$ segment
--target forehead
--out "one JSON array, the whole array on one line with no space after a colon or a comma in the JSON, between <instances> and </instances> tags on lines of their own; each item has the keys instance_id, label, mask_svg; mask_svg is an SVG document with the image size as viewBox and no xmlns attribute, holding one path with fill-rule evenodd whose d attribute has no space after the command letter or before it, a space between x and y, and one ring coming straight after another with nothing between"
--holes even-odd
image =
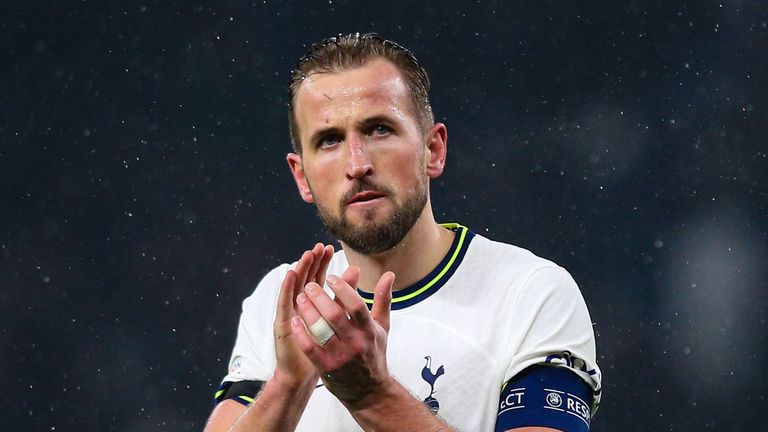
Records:
<instances>
[{"instance_id":1,"label":"forehead","mask_svg":"<svg viewBox=\"0 0 768 432\"><path fill-rule=\"evenodd\" d=\"M389 114L402 115L408 107L408 90L401 73L396 66L384 59L377 59L366 62L363 66L339 71L311 74L302 83L296 92L295 109L296 117L303 134L307 126L311 127L319 119L324 123L344 117L362 115L361 106L369 109L376 108L393 111Z\"/></svg>"}]
</instances>

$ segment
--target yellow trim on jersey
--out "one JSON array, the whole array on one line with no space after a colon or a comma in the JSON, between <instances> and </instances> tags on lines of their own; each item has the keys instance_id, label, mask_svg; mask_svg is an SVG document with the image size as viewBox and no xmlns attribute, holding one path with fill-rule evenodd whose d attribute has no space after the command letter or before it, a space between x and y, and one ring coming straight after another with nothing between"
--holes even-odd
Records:
<instances>
[{"instance_id":1,"label":"yellow trim on jersey","mask_svg":"<svg viewBox=\"0 0 768 432\"><path fill-rule=\"evenodd\" d=\"M218 391L215 393L215 399L218 399L226 390L227 389L223 389Z\"/></svg>"},{"instance_id":2,"label":"yellow trim on jersey","mask_svg":"<svg viewBox=\"0 0 768 432\"><path fill-rule=\"evenodd\" d=\"M468 230L463 226L457 223L443 223L439 224L445 228L460 230L459 233L460 237L458 242L449 261L443 268L438 275L435 276L432 280L416 291L404 296L395 298L392 299L392 303L396 303L409 300L421 294L427 290L440 280L451 267L459 254L461 250ZM373 299L363 299L366 304L373 304Z\"/></svg>"},{"instance_id":3,"label":"yellow trim on jersey","mask_svg":"<svg viewBox=\"0 0 768 432\"><path fill-rule=\"evenodd\" d=\"M243 395L237 397L244 400L250 403L252 403L256 400L254 398Z\"/></svg>"}]
</instances>

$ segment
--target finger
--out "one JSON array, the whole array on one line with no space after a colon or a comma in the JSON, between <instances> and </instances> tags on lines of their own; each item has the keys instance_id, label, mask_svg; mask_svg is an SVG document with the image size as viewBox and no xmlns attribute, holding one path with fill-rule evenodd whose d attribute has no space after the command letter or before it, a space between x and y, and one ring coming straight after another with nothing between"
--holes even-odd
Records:
<instances>
[{"instance_id":1,"label":"finger","mask_svg":"<svg viewBox=\"0 0 768 432\"><path fill-rule=\"evenodd\" d=\"M312 363L316 363L319 355L322 355L322 347L319 346L310 334L303 320L298 316L294 316L291 320L291 324L292 332L301 351L305 353Z\"/></svg>"},{"instance_id":2,"label":"finger","mask_svg":"<svg viewBox=\"0 0 768 432\"><path fill-rule=\"evenodd\" d=\"M297 278L296 280L297 292L306 284L307 279L308 271L314 259L314 256L311 251L305 251L302 255L297 264L295 270Z\"/></svg>"},{"instance_id":3,"label":"finger","mask_svg":"<svg viewBox=\"0 0 768 432\"><path fill-rule=\"evenodd\" d=\"M322 335L312 332L312 329L317 327L322 322L326 322L308 299L305 293L301 293L297 298L297 307L299 311L300 323L300 329L297 330L296 319L292 319L292 327L300 348L304 352L308 355L312 353L322 351L322 346L328 343L334 334L327 324L320 326L326 328Z\"/></svg>"},{"instance_id":4,"label":"finger","mask_svg":"<svg viewBox=\"0 0 768 432\"><path fill-rule=\"evenodd\" d=\"M346 269L344 273L341 275L341 279L342 279L346 282L352 287L356 289L359 281L360 271L359 267L355 266L351 266Z\"/></svg>"},{"instance_id":5,"label":"finger","mask_svg":"<svg viewBox=\"0 0 768 432\"><path fill-rule=\"evenodd\" d=\"M342 274L340 278L356 290L357 288L360 272L359 267L355 266L349 266ZM340 307L344 308L344 306L340 298L336 297L334 299Z\"/></svg>"},{"instance_id":6,"label":"finger","mask_svg":"<svg viewBox=\"0 0 768 432\"><path fill-rule=\"evenodd\" d=\"M316 283L308 283L305 288L305 293L314 309L325 319L336 333L341 337L346 334L348 335L351 330L351 325L345 310L341 307ZM306 323L311 325L315 320L309 321L305 319Z\"/></svg>"},{"instance_id":7,"label":"finger","mask_svg":"<svg viewBox=\"0 0 768 432\"><path fill-rule=\"evenodd\" d=\"M372 318L382 326L386 332L389 332L390 324L390 315L392 296L392 288L395 278L395 274L389 270L383 274L377 283L374 289L374 301L371 312Z\"/></svg>"},{"instance_id":8,"label":"finger","mask_svg":"<svg viewBox=\"0 0 768 432\"><path fill-rule=\"evenodd\" d=\"M352 287L344 280L336 276L330 275L327 279L328 284L335 294L335 300L355 322L363 325L371 321L371 317L366 305L362 298L357 294L356 290Z\"/></svg>"},{"instance_id":9,"label":"finger","mask_svg":"<svg viewBox=\"0 0 768 432\"><path fill-rule=\"evenodd\" d=\"M330 323L328 318L323 316L314 303L310 299L307 293L303 292L297 298L297 307L298 313L307 328L308 333L316 344L321 345L326 345L337 329ZM320 321L325 322L325 325L320 325L320 327L326 327L322 335L317 333L318 327ZM311 282L308 287L313 286L314 288L309 290L323 291L316 283ZM330 331L330 335L326 334Z\"/></svg>"},{"instance_id":10,"label":"finger","mask_svg":"<svg viewBox=\"0 0 768 432\"><path fill-rule=\"evenodd\" d=\"M320 286L324 286L325 282L326 275L327 269L329 265L334 253L334 249L333 245L327 245L324 249L320 267L319 266L318 272L316 277L316 281Z\"/></svg>"},{"instance_id":11,"label":"finger","mask_svg":"<svg viewBox=\"0 0 768 432\"><path fill-rule=\"evenodd\" d=\"M312 264L309 269L307 277L306 282L311 282L316 281L316 277L324 254L324 248L322 243L316 243L314 247L311 250L313 258Z\"/></svg>"},{"instance_id":12,"label":"finger","mask_svg":"<svg viewBox=\"0 0 768 432\"><path fill-rule=\"evenodd\" d=\"M289 270L282 282L278 299L276 312L275 325L275 335L277 339L291 334L291 328L289 324L291 318L294 314L293 303L296 275L293 270Z\"/></svg>"},{"instance_id":13,"label":"finger","mask_svg":"<svg viewBox=\"0 0 768 432\"><path fill-rule=\"evenodd\" d=\"M318 321L322 316L312 303L308 298L306 293L302 292L297 295L296 300L296 309L303 322L308 326Z\"/></svg>"}]
</instances>

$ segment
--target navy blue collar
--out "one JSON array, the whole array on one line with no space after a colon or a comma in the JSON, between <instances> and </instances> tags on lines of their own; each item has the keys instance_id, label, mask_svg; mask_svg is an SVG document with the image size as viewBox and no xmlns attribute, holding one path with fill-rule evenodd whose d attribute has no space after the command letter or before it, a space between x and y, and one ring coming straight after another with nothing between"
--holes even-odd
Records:
<instances>
[{"instance_id":1,"label":"navy blue collar","mask_svg":"<svg viewBox=\"0 0 768 432\"><path fill-rule=\"evenodd\" d=\"M450 278L459 266L463 259L470 243L475 234L467 228L457 223L445 223L440 225L456 232L454 239L448 252L439 264L425 277L410 286L393 293L391 309L396 310L402 309L420 302L437 292ZM373 293L364 292L358 288L358 292L370 309L373 303Z\"/></svg>"}]
</instances>

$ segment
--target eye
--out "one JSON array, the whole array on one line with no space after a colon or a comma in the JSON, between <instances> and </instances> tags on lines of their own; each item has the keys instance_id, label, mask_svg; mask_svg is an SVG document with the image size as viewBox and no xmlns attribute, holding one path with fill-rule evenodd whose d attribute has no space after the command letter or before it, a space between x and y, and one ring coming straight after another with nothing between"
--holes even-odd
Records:
<instances>
[{"instance_id":1,"label":"eye","mask_svg":"<svg viewBox=\"0 0 768 432\"><path fill-rule=\"evenodd\" d=\"M385 136L390 134L394 131L390 127L383 124L378 124L374 126L373 126L370 133L374 136Z\"/></svg>"},{"instance_id":2,"label":"eye","mask_svg":"<svg viewBox=\"0 0 768 432\"><path fill-rule=\"evenodd\" d=\"M331 134L324 136L319 139L317 145L320 148L325 148L334 146L342 141L342 137L337 134Z\"/></svg>"}]
</instances>

